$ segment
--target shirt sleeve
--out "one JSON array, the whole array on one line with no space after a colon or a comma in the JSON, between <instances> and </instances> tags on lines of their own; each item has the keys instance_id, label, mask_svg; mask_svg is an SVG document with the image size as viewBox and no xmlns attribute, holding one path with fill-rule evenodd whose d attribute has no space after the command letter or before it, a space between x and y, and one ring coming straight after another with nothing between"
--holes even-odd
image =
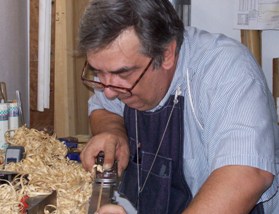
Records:
<instances>
[{"instance_id":1,"label":"shirt sleeve","mask_svg":"<svg viewBox=\"0 0 279 214\"><path fill-rule=\"evenodd\" d=\"M270 172L275 175L277 174L275 164L275 144L278 143L278 129L276 122L273 99L265 81L264 75L248 51L241 52L237 49L231 48L231 50L221 51L214 53L216 58L206 65L201 90L200 110L204 127L204 136L208 158L209 169L212 171L226 165L244 165L259 168ZM276 191L275 184L272 192ZM266 199L270 197L266 195Z\"/></svg>"},{"instance_id":2,"label":"shirt sleeve","mask_svg":"<svg viewBox=\"0 0 279 214\"><path fill-rule=\"evenodd\" d=\"M88 115L90 115L92 111L99 109L105 109L113 113L123 116L124 106L124 105L119 99L115 99L111 100L107 99L103 93L103 92L96 91L89 99L88 102Z\"/></svg>"}]
</instances>

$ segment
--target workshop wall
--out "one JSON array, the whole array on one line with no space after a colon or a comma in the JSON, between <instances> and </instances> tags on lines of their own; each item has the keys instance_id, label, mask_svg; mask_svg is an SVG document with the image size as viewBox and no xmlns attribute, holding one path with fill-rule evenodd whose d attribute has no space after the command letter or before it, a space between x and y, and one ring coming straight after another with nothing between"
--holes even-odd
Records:
<instances>
[{"instance_id":1,"label":"workshop wall","mask_svg":"<svg viewBox=\"0 0 279 214\"><path fill-rule=\"evenodd\" d=\"M233 24L234 16L233 3L232 1L216 0L194 0L192 2L191 25L206 30L210 32L221 33L225 34L239 41L241 40L241 35L240 30L234 29ZM262 67L265 75L269 86L270 90L272 90L273 80L273 58L279 58L279 30L266 30L261 32L261 43L262 51L261 49Z\"/></svg>"},{"instance_id":2,"label":"workshop wall","mask_svg":"<svg viewBox=\"0 0 279 214\"><path fill-rule=\"evenodd\" d=\"M0 55L0 82L4 82L6 83L8 99L12 100L16 99L16 90L20 91L23 107L24 118L26 123L29 124L29 93L28 80L29 82L28 73L29 68L28 63L29 54L28 56L28 36L29 32L28 19L28 0L0 0L0 30L0 44L1 48Z\"/></svg>"}]
</instances>

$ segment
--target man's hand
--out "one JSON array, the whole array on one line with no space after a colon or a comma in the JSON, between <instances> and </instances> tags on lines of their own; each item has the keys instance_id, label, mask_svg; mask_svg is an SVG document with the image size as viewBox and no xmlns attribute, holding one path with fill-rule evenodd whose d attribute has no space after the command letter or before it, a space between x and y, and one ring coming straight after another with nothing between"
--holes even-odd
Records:
<instances>
[{"instance_id":1,"label":"man's hand","mask_svg":"<svg viewBox=\"0 0 279 214\"><path fill-rule=\"evenodd\" d=\"M126 214L125 210L122 206L110 204L108 204L103 206L99 209L99 210L94 213L96 214Z\"/></svg>"},{"instance_id":2,"label":"man's hand","mask_svg":"<svg viewBox=\"0 0 279 214\"><path fill-rule=\"evenodd\" d=\"M104 151L104 163L103 165L104 169L108 169L112 168L115 160L118 162L118 175L120 176L125 168L127 167L129 159L129 152L128 141L124 124L123 118L115 114L109 112L105 110L97 110L92 112L90 117L91 121L91 127L93 136L86 145L82 151L80 155L81 160L83 166L86 170L91 171L93 166L95 163L96 158L100 151Z\"/></svg>"},{"instance_id":3,"label":"man's hand","mask_svg":"<svg viewBox=\"0 0 279 214\"><path fill-rule=\"evenodd\" d=\"M119 137L109 133L104 132L91 138L82 151L80 155L83 167L88 171L91 171L93 166L95 163L96 158L100 151L103 151L105 155L104 160L103 168L106 170L107 169L111 169L115 160L119 161L118 162L118 175L121 175L124 169L127 167L129 158L129 151L128 146L126 141L122 139L119 139Z\"/></svg>"}]
</instances>

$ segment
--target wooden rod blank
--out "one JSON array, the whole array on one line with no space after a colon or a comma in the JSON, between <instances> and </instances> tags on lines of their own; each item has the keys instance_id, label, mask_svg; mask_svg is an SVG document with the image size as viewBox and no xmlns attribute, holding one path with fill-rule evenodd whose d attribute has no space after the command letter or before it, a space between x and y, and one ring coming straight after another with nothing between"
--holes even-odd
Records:
<instances>
[{"instance_id":1,"label":"wooden rod blank","mask_svg":"<svg viewBox=\"0 0 279 214\"><path fill-rule=\"evenodd\" d=\"M259 64L260 66L261 64L261 31L259 30L241 30L241 40L242 44L243 44L248 47L251 52L252 53Z\"/></svg>"},{"instance_id":2,"label":"wooden rod blank","mask_svg":"<svg viewBox=\"0 0 279 214\"><path fill-rule=\"evenodd\" d=\"M275 99L278 97L279 97L279 58L274 58L273 61L273 95Z\"/></svg>"}]
</instances>

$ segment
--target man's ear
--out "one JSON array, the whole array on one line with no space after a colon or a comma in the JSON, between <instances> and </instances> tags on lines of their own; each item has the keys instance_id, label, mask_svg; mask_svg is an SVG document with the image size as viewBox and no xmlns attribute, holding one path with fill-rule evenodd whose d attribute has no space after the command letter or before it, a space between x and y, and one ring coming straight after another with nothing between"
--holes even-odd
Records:
<instances>
[{"instance_id":1,"label":"man's ear","mask_svg":"<svg viewBox=\"0 0 279 214\"><path fill-rule=\"evenodd\" d=\"M168 44L167 48L164 53L164 59L162 63L162 67L167 70L171 68L174 65L176 57L176 47L177 45L176 40L174 40Z\"/></svg>"}]
</instances>

